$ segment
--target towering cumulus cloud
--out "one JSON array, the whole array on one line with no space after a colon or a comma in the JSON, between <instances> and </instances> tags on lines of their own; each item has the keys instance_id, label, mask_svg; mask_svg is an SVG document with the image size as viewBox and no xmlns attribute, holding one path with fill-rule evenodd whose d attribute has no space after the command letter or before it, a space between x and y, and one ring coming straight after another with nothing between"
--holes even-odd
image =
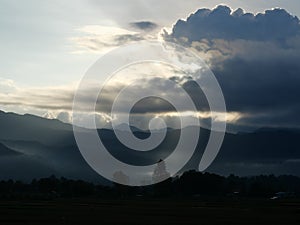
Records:
<instances>
[{"instance_id":1,"label":"towering cumulus cloud","mask_svg":"<svg viewBox=\"0 0 300 225\"><path fill-rule=\"evenodd\" d=\"M226 6L219 6L213 10L205 9L200 9L195 13L190 15L186 21L180 20L174 25L172 36L175 37L186 37L190 41L197 41L203 39L225 39L227 40L240 39L266 41L273 40L282 40L292 36L298 35L300 30L299 27L299 21L297 17L294 17L288 13L283 9L278 9L268 10L264 13L254 15L250 13L245 13L241 8L233 12Z\"/></svg>"},{"instance_id":2,"label":"towering cumulus cloud","mask_svg":"<svg viewBox=\"0 0 300 225\"><path fill-rule=\"evenodd\" d=\"M200 9L185 20L178 20L174 26L171 33L165 33L164 38L169 41L173 41L195 50L207 60L220 83L224 93L228 110L239 112L244 116L238 121L240 125L255 126L275 126L300 127L300 104L299 100L300 92L300 26L298 18L291 15L283 9L272 9L256 15L250 13L246 13L241 9L233 11L226 6L219 6L214 9Z\"/></svg>"}]
</instances>

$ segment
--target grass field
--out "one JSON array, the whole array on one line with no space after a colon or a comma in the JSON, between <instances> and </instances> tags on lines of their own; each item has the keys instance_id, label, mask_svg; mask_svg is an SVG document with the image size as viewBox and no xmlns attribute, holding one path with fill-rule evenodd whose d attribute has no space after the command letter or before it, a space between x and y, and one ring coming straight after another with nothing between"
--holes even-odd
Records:
<instances>
[{"instance_id":1,"label":"grass field","mask_svg":"<svg viewBox=\"0 0 300 225\"><path fill-rule=\"evenodd\" d=\"M9 201L0 203L0 225L15 225L26 224L30 225L53 224L87 225L92 224L118 224L139 225L176 224L180 225L195 224L219 224L226 225L233 224L240 225L247 224L256 225L260 224L265 225L272 225L276 224L285 225L293 224L300 225L300 200L286 201L256 200L239 200L207 201L192 199L194 200L147 200L143 199L127 200L107 200L85 199L72 199L62 200L44 201Z\"/></svg>"}]
</instances>

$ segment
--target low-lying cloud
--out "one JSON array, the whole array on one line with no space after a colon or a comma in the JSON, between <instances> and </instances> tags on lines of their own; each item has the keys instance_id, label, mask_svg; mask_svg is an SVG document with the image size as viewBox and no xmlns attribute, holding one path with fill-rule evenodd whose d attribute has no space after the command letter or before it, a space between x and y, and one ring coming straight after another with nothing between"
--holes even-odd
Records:
<instances>
[{"instance_id":1,"label":"low-lying cloud","mask_svg":"<svg viewBox=\"0 0 300 225\"><path fill-rule=\"evenodd\" d=\"M141 77L140 70L147 67L148 71L143 71L145 74L151 70L151 65L139 65L138 68L133 68L119 72L113 78L101 91L98 101L95 106L95 112L87 112L90 106L94 104L93 99L94 94L99 92L99 86L97 81L93 82L88 86L77 97L80 101L79 110L80 120L75 122L78 125L88 127L91 116L96 115L97 127L110 127L113 119L118 124L124 123L123 119L128 114L127 110L127 106L132 106L130 113L130 121L132 125L144 129L148 129L148 122L153 118L163 118L169 127L180 127L179 119L180 115L172 104L157 96L176 96L176 102L186 117L196 117L203 121L202 125L209 126L211 115L208 110L207 103L199 87L198 88L189 81L185 81L183 86L184 90L195 98L195 105L199 113L192 112L189 103L185 100L190 95L185 95L183 89L177 84L185 80L179 77L179 71L176 72L178 79L174 75L174 68L168 66L164 69L154 64L153 74L149 74ZM21 88L14 84L14 89L7 93L0 93L0 105L7 107L23 107L24 109L37 110L38 114L50 119L55 118L68 123L72 121L72 109L73 99L76 92L76 84L57 87L29 88ZM143 96L148 92L150 97L146 98L137 98L141 100L135 104L131 100L136 96ZM240 116L235 112L231 116L227 117L230 122L234 121ZM118 96L120 100L112 115L111 113L113 104ZM128 87L126 93L119 94L124 87ZM130 74L132 80L128 79L122 79L122 77L129 77ZM3 82L10 86L12 82ZM162 71L166 74L158 74ZM219 118L211 118L217 121Z\"/></svg>"}]
</instances>

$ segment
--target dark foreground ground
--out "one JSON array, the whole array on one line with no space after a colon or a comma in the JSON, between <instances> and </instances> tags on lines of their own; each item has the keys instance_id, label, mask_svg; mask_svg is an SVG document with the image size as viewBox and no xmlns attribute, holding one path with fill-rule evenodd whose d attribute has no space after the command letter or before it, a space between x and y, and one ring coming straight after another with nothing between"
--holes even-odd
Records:
<instances>
[{"instance_id":1,"label":"dark foreground ground","mask_svg":"<svg viewBox=\"0 0 300 225\"><path fill-rule=\"evenodd\" d=\"M144 199L124 200L107 200L85 199L72 199L62 200L44 201L0 201L0 225L13 225L26 224L30 225L67 224L73 225L108 224L148 225L173 224L183 225L192 224L220 224L225 225L234 224L241 225L245 224L258 225L272 225L276 224L281 225L300 224L300 200L248 200L244 199L216 200L202 200L198 199L186 200L148 200Z\"/></svg>"}]
</instances>

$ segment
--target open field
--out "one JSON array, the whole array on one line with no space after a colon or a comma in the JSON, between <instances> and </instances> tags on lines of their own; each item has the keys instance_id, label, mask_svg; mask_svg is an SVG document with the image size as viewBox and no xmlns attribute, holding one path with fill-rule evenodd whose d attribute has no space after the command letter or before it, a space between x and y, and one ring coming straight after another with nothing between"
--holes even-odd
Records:
<instances>
[{"instance_id":1,"label":"open field","mask_svg":"<svg viewBox=\"0 0 300 225\"><path fill-rule=\"evenodd\" d=\"M258 225L272 225L276 224L281 225L300 224L300 200L284 200L280 201L262 200L222 200L206 201L194 199L192 200L151 200L145 199L123 200L107 200L85 199L62 199L50 201L0 201L0 225L19 225L23 224L38 225L70 224L75 225L103 224L154 225L160 224L164 225L171 224L185 225L190 224L206 224L211 225L216 224L229 225L234 224L241 225L245 224Z\"/></svg>"}]
</instances>

